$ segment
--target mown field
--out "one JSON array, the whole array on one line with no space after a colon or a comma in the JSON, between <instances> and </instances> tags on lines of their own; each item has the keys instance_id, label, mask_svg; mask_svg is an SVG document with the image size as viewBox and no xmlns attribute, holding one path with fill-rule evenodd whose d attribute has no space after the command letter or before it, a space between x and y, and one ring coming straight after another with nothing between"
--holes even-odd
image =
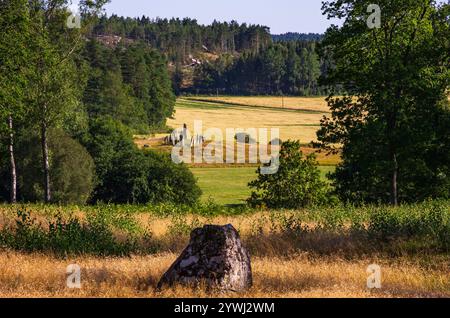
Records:
<instances>
[{"instance_id":1,"label":"mown field","mask_svg":"<svg viewBox=\"0 0 450 318\"><path fill-rule=\"evenodd\" d=\"M203 130L210 128L219 128L225 132L226 128L280 128L280 138L283 140L292 139L299 140L303 143L306 144L317 139L316 132L319 128L320 120L328 111L324 98L287 98L288 102L285 108L280 107L281 97L249 97L245 98L237 97L206 97L181 98L177 101L176 108L176 112L174 118L168 120L168 125L172 127L181 127L186 123L192 130L194 120L203 120Z\"/></svg>"},{"instance_id":2,"label":"mown field","mask_svg":"<svg viewBox=\"0 0 450 318\"><path fill-rule=\"evenodd\" d=\"M315 111L313 112L320 111L327 113L329 109L324 97L292 97L270 96L206 96L202 97L186 97L187 100L208 101L237 105L257 107L276 108L292 110Z\"/></svg>"},{"instance_id":3,"label":"mown field","mask_svg":"<svg viewBox=\"0 0 450 318\"><path fill-rule=\"evenodd\" d=\"M167 206L98 206L94 207L20 206L0 206L0 297L237 297L450 297L450 236L450 203L442 201L394 208L380 207L350 207L314 208L296 211L228 211L212 206L198 207L192 210ZM154 290L158 280L187 244L192 228L211 223L218 224L233 224L238 230L251 255L254 278L254 288L242 294L218 294L177 286L159 293ZM382 289L367 289L367 267L372 264L380 265L382 273ZM81 289L68 289L66 267L74 263L81 267Z\"/></svg>"},{"instance_id":4,"label":"mown field","mask_svg":"<svg viewBox=\"0 0 450 318\"><path fill-rule=\"evenodd\" d=\"M220 96L218 97L184 97L177 100L174 117L168 120L168 125L173 128L182 127L185 123L191 131L195 120L203 120L203 131L209 128L219 128L225 133L225 128L279 128L281 140L298 139L305 145L302 150L305 155L316 152L306 144L317 140L316 132L319 128L320 120L328 111L327 103L323 97L312 98L292 97L272 97L268 96L254 97L240 97ZM251 190L247 187L248 182L256 178L256 166L246 164L228 165L190 164L191 170L198 179L199 184L203 192L203 202L211 199L220 204L242 204L249 195ZM145 146L161 151L170 152L171 147L162 144L162 138L168 134L160 134L156 136L139 136L135 142L141 147ZM340 161L339 156L335 155L328 156L322 153L315 153L324 179L327 172L334 171L334 166Z\"/></svg>"}]
</instances>

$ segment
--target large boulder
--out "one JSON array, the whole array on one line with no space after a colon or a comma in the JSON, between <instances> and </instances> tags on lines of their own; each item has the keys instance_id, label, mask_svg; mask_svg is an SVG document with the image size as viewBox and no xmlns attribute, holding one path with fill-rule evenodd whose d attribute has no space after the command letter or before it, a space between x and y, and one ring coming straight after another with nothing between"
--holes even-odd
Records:
<instances>
[{"instance_id":1,"label":"large boulder","mask_svg":"<svg viewBox=\"0 0 450 318\"><path fill-rule=\"evenodd\" d=\"M190 243L159 281L157 288L159 290L166 285L171 286L178 284L193 286L197 286L200 284L205 284L207 290L232 291L244 291L252 286L252 276L250 258L248 253L241 243L239 234L231 224L223 226L211 225L206 225L202 228L195 229L191 234Z\"/></svg>"}]
</instances>

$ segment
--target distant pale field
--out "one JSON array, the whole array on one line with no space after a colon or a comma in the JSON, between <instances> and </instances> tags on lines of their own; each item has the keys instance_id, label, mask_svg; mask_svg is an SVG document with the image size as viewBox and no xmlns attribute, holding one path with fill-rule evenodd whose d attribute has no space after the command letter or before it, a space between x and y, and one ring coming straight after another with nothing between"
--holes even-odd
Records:
<instances>
[{"instance_id":1,"label":"distant pale field","mask_svg":"<svg viewBox=\"0 0 450 318\"><path fill-rule=\"evenodd\" d=\"M241 105L271 107L293 109L310 110L328 112L329 109L324 97L292 97L270 96L250 96L252 97L244 96L240 97L230 96L221 96L217 97L198 97L186 98L189 99L196 100L215 101Z\"/></svg>"},{"instance_id":2,"label":"distant pale field","mask_svg":"<svg viewBox=\"0 0 450 318\"><path fill-rule=\"evenodd\" d=\"M190 168L196 178L198 178L198 184L203 191L202 200L205 201L211 198L218 204L242 204L250 196L251 190L247 185L251 181L257 179L256 167L243 167L231 168L233 167L219 168ZM321 166L320 169L322 173L322 178L325 179L325 175L329 172L334 171L335 168L331 166Z\"/></svg>"},{"instance_id":3,"label":"distant pale field","mask_svg":"<svg viewBox=\"0 0 450 318\"><path fill-rule=\"evenodd\" d=\"M185 123L192 132L195 120L199 120L203 121L203 132L209 128L219 128L225 136L225 128L240 128L244 129L253 128L279 128L281 140L299 140L303 143L308 143L317 140L316 132L319 128L320 120L326 113L326 109L320 99L304 99L301 104L297 103L295 107L292 101L292 108L286 109L282 109L279 105L275 103L276 97L270 97L243 98L242 102L240 97L224 97L223 103L192 100L186 99L178 99L176 106L176 112L173 119L168 119L168 126L175 128L182 127ZM232 105L226 103L240 103L247 102L252 104L246 105Z\"/></svg>"}]
</instances>

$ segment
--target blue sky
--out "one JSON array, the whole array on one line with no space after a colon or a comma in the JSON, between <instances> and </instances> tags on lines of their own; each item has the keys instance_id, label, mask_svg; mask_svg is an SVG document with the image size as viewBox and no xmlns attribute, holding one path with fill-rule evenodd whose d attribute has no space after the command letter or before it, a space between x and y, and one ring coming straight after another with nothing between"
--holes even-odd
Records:
<instances>
[{"instance_id":1,"label":"blue sky","mask_svg":"<svg viewBox=\"0 0 450 318\"><path fill-rule=\"evenodd\" d=\"M112 0L106 7L106 12L109 15L114 13L121 16L135 17L144 15L154 18L158 17L165 18L180 17L178 18L188 17L197 19L201 24L209 24L215 19L222 21L228 21L235 20L241 23L245 22L265 25L271 28L271 32L274 34L289 32L316 33L323 33L331 23L325 17L321 15L321 0Z\"/></svg>"}]
</instances>

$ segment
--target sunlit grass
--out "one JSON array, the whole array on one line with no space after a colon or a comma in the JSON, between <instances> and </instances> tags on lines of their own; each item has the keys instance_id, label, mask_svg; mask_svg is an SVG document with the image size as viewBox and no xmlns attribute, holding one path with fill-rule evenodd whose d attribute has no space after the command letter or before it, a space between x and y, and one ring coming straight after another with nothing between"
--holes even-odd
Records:
<instances>
[{"instance_id":1,"label":"sunlit grass","mask_svg":"<svg viewBox=\"0 0 450 318\"><path fill-rule=\"evenodd\" d=\"M206 201L211 198L216 202L220 204L242 204L250 196L251 190L247 186L249 182L257 178L256 167L221 167L210 168L206 167L204 168L191 168L191 170L198 179L198 183L203 192L203 196L202 199ZM335 170L334 166L319 166L323 179L326 180L326 174Z\"/></svg>"}]
</instances>

